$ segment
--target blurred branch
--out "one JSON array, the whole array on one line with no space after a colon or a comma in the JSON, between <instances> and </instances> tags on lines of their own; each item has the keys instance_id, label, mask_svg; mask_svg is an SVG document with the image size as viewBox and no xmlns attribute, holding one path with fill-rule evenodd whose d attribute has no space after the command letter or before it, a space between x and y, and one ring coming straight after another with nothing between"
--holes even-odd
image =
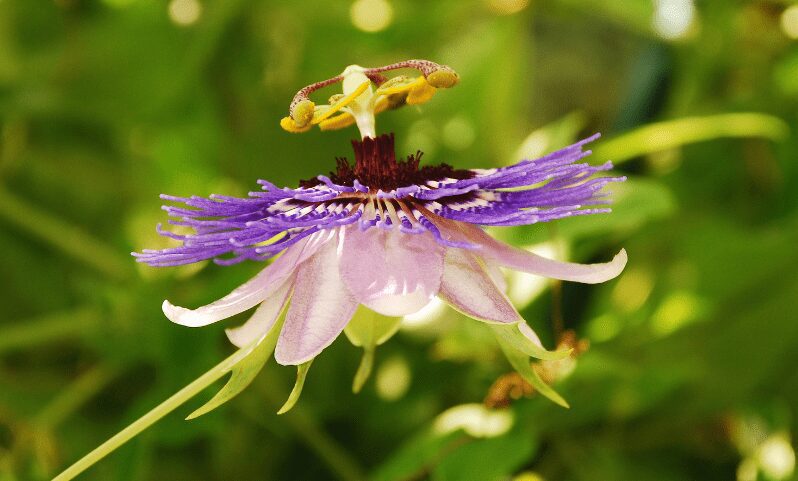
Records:
<instances>
[{"instance_id":1,"label":"blurred branch","mask_svg":"<svg viewBox=\"0 0 798 481\"><path fill-rule=\"evenodd\" d=\"M612 160L616 165L643 155L680 147L688 144L725 137L760 137L779 142L789 135L790 130L788 124L774 116L757 113L732 113L701 117L693 117L655 123L647 125L598 144L593 150L596 158Z\"/></svg>"},{"instance_id":2,"label":"blurred branch","mask_svg":"<svg viewBox=\"0 0 798 481\"><path fill-rule=\"evenodd\" d=\"M78 334L85 329L98 324L100 317L99 310L89 307L84 307L78 309L49 315L34 319L13 323L0 329L0 354L7 350L24 348Z\"/></svg>"},{"instance_id":3,"label":"blurred branch","mask_svg":"<svg viewBox=\"0 0 798 481\"><path fill-rule=\"evenodd\" d=\"M32 235L115 280L123 280L129 277L131 270L131 262L124 259L117 250L112 248L78 228L59 219L15 196L0 186L0 218L14 225Z\"/></svg>"},{"instance_id":4,"label":"blurred branch","mask_svg":"<svg viewBox=\"0 0 798 481\"><path fill-rule=\"evenodd\" d=\"M335 474L337 478L343 481L366 481L366 476L363 470L349 453L315 423L314 419L300 407L295 407L291 412L280 417L297 435L330 469ZM260 388L260 393L270 401L273 406L281 406L283 402L280 393L267 389ZM260 425L267 427L258 410L258 415L248 409L242 409L245 415Z\"/></svg>"},{"instance_id":5,"label":"blurred branch","mask_svg":"<svg viewBox=\"0 0 798 481\"><path fill-rule=\"evenodd\" d=\"M64 389L35 417L35 422L38 427L48 430L52 430L98 393L113 379L115 371L104 366L98 366L85 373Z\"/></svg>"}]
</instances>

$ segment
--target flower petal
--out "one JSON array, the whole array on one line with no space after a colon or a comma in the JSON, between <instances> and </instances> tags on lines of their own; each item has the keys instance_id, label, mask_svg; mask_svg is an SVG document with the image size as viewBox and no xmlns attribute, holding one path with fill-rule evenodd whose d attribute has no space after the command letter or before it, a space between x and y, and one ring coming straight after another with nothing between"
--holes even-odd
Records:
<instances>
[{"instance_id":1,"label":"flower petal","mask_svg":"<svg viewBox=\"0 0 798 481\"><path fill-rule=\"evenodd\" d=\"M275 353L275 358L281 365L298 365L313 359L339 335L356 310L358 303L341 282L339 275L337 248L335 243L329 242L312 257L299 267L291 302Z\"/></svg>"},{"instance_id":2,"label":"flower petal","mask_svg":"<svg viewBox=\"0 0 798 481\"><path fill-rule=\"evenodd\" d=\"M231 343L240 348L246 346L267 334L277 320L288 301L293 285L293 278L289 278L283 284L261 303L250 318L243 325L233 328L224 330Z\"/></svg>"},{"instance_id":3,"label":"flower petal","mask_svg":"<svg viewBox=\"0 0 798 481\"><path fill-rule=\"evenodd\" d=\"M557 279L591 284L605 282L618 276L625 267L627 260L626 250L622 249L609 263L583 264L558 261L539 256L531 252L508 245L493 238L476 226L461 223L461 228L472 242L479 244L481 248L478 252L481 257L512 269Z\"/></svg>"},{"instance_id":4,"label":"flower petal","mask_svg":"<svg viewBox=\"0 0 798 481\"><path fill-rule=\"evenodd\" d=\"M484 267L470 252L463 249L451 248L446 250L444 269L439 296L451 304L454 308L475 319L492 322L507 323L519 322L522 318L507 297L499 288Z\"/></svg>"},{"instance_id":5,"label":"flower petal","mask_svg":"<svg viewBox=\"0 0 798 481\"><path fill-rule=\"evenodd\" d=\"M409 234L373 228L365 231L350 226L343 233L340 254L340 274L345 284L359 302L381 314L389 316L402 316L416 312L425 306L438 292L443 271L444 250L429 233Z\"/></svg>"},{"instance_id":6,"label":"flower petal","mask_svg":"<svg viewBox=\"0 0 798 481\"><path fill-rule=\"evenodd\" d=\"M166 299L162 307L164 313L172 322L189 327L201 327L235 315L253 307L278 290L293 272L296 266L314 254L320 247L333 238L334 231L327 231L314 234L290 247L271 264L250 280L234 290L226 296L210 304L193 310L173 305Z\"/></svg>"}]
</instances>

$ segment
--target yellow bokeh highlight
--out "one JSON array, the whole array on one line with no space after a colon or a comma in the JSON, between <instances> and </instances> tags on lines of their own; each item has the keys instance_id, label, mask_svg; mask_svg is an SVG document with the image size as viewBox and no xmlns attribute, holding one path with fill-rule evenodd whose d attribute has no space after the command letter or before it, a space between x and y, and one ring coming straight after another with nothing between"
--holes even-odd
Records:
<instances>
[{"instance_id":1,"label":"yellow bokeh highlight","mask_svg":"<svg viewBox=\"0 0 798 481\"><path fill-rule=\"evenodd\" d=\"M394 14L392 5L386 0L356 0L352 5L350 9L350 18L353 25L360 30L367 32L378 32L384 30L392 23Z\"/></svg>"},{"instance_id":2,"label":"yellow bokeh highlight","mask_svg":"<svg viewBox=\"0 0 798 481\"><path fill-rule=\"evenodd\" d=\"M182 26L188 26L197 22L202 14L202 6L198 0L173 0L169 3L168 10L170 19L176 24Z\"/></svg>"},{"instance_id":3,"label":"yellow bokeh highlight","mask_svg":"<svg viewBox=\"0 0 798 481\"><path fill-rule=\"evenodd\" d=\"M494 12L500 15L509 15L517 13L525 9L529 6L530 2L529 0L487 0L488 7Z\"/></svg>"},{"instance_id":4,"label":"yellow bokeh highlight","mask_svg":"<svg viewBox=\"0 0 798 481\"><path fill-rule=\"evenodd\" d=\"M782 31L791 39L798 39L798 5L793 5L784 10L781 16L780 23Z\"/></svg>"}]
</instances>

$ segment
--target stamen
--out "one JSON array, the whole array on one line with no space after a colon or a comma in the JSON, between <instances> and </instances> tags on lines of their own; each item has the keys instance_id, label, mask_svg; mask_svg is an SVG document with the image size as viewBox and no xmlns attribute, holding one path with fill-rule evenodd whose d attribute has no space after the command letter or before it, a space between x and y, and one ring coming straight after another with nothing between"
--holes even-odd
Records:
<instances>
[{"instance_id":1,"label":"stamen","mask_svg":"<svg viewBox=\"0 0 798 481\"><path fill-rule=\"evenodd\" d=\"M406 105L417 105L429 101L434 95L437 88L451 88L459 82L459 76L450 67L425 60L415 59L375 68L366 68L355 65L348 66L341 75L309 85L301 89L295 94L289 107L289 116L283 118L280 122L281 127L288 132L297 133L306 132L314 125L319 125L320 130L336 130L356 123L363 138L376 138L375 115L384 111ZM316 105L308 96L321 88L341 82L343 93L332 96L327 105ZM415 80L401 75L390 79L380 73L406 68L418 70L422 75ZM378 88L372 92L372 84Z\"/></svg>"}]
</instances>

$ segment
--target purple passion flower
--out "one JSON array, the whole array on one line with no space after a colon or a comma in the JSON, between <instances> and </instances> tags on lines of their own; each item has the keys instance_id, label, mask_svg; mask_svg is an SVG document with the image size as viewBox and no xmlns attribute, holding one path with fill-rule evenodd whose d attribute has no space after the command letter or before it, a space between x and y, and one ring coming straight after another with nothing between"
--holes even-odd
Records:
<instances>
[{"instance_id":1,"label":"purple passion flower","mask_svg":"<svg viewBox=\"0 0 798 481\"><path fill-rule=\"evenodd\" d=\"M515 326L525 340L541 348L540 341L505 295L501 267L562 280L597 284L617 277L628 260L623 249L608 263L583 265L547 259L496 240L486 233L483 227L525 225L579 215L609 212L601 189L610 182L624 181L624 177L594 176L613 167L609 162L595 167L581 161L591 153L582 149L597 135L546 156L501 168L460 170L446 164L421 166L421 152L397 160L393 135L375 135L375 115L385 110L428 101L438 88L453 87L459 79L451 68L426 61L415 60L373 69L350 66L340 76L300 89L281 125L290 132L303 132L316 125L329 130L357 123L363 140L353 141L354 162L338 158L335 172L299 182L298 188L279 188L265 180L257 181L263 189L244 199L211 194L210 198L161 196L182 206L165 206L173 225L190 227L194 234L180 235L158 229L160 233L183 243L178 247L134 253L138 261L161 268L212 259L222 265L273 259L258 275L221 299L203 307L188 309L164 302L163 311L172 322L191 327L205 326L258 306L248 321L226 333L233 344L240 347L256 343L278 328L274 357L281 365L301 365L312 360L341 334L360 305L383 316L400 317L420 311L436 296L467 316L496 325ZM317 89L340 81L344 93L331 98L329 105L317 106L307 96ZM398 68L416 68L422 75L414 79L401 76L387 79L381 73ZM509 344L534 356L515 340Z\"/></svg>"}]
</instances>

